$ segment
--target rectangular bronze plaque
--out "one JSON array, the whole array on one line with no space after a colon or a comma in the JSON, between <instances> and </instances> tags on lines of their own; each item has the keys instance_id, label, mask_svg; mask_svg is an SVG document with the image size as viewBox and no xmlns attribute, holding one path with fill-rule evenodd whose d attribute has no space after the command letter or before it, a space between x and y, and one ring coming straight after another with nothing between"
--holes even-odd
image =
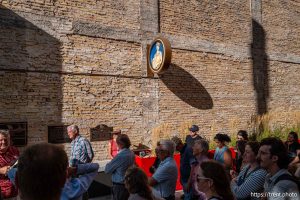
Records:
<instances>
[{"instance_id":1,"label":"rectangular bronze plaque","mask_svg":"<svg viewBox=\"0 0 300 200\"><path fill-rule=\"evenodd\" d=\"M2 123L1 121L0 125L0 129L9 130L10 136L12 141L12 145L18 147L19 147L27 145L27 122L12 122Z\"/></svg>"},{"instance_id":2,"label":"rectangular bronze plaque","mask_svg":"<svg viewBox=\"0 0 300 200\"><path fill-rule=\"evenodd\" d=\"M48 142L51 143L58 144L63 143L67 143L71 142L71 140L68 135L67 132L67 125L64 125L60 126L48 126Z\"/></svg>"},{"instance_id":3,"label":"rectangular bronze plaque","mask_svg":"<svg viewBox=\"0 0 300 200\"><path fill-rule=\"evenodd\" d=\"M113 131L113 127L109 127L106 125L102 124L95 127L96 128L91 128L90 131L90 141L106 141L111 139L111 132Z\"/></svg>"}]
</instances>

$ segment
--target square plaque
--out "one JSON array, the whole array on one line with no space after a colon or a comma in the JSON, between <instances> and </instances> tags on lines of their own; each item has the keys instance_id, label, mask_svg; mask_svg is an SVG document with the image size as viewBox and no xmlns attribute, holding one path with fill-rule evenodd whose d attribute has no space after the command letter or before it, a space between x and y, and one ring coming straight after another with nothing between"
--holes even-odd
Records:
<instances>
[{"instance_id":1,"label":"square plaque","mask_svg":"<svg viewBox=\"0 0 300 200\"><path fill-rule=\"evenodd\" d=\"M48 126L48 142L51 143L55 144L66 143L70 143L71 141L67 133L67 129L68 125L63 125L61 126Z\"/></svg>"},{"instance_id":2,"label":"square plaque","mask_svg":"<svg viewBox=\"0 0 300 200\"><path fill-rule=\"evenodd\" d=\"M10 135L13 147L14 146L19 147L27 145L27 122L12 122L2 123L1 121L0 125L0 129L9 130Z\"/></svg>"}]
</instances>

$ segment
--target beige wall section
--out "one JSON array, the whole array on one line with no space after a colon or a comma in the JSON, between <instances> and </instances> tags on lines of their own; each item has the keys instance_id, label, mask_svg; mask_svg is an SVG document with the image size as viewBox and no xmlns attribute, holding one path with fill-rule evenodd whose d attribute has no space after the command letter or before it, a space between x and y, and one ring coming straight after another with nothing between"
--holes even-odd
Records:
<instances>
[{"instance_id":1,"label":"beige wall section","mask_svg":"<svg viewBox=\"0 0 300 200\"><path fill-rule=\"evenodd\" d=\"M207 0L164 0L160 1L161 17L161 31L164 33L168 33L176 35L182 35L195 37L199 39L222 43L230 43L243 46L250 42L249 32L251 31L251 16L249 0L243 0L237 1L233 0L225 1L219 0L215 1Z\"/></svg>"},{"instance_id":2,"label":"beige wall section","mask_svg":"<svg viewBox=\"0 0 300 200\"><path fill-rule=\"evenodd\" d=\"M64 44L62 52L65 56L64 55L63 71L66 71L76 73L85 73L107 75L134 76L141 78L142 74L141 63L141 45L136 43L129 43L125 41L116 41L107 39L97 38L75 35L69 35L68 38L68 42Z\"/></svg>"},{"instance_id":3,"label":"beige wall section","mask_svg":"<svg viewBox=\"0 0 300 200\"><path fill-rule=\"evenodd\" d=\"M61 124L62 106L63 101L62 96L60 75L56 74L32 73L6 72L1 71L0 79L1 101L0 99L1 117L1 122L28 122L28 144L31 144L39 142L47 141L48 125L54 125Z\"/></svg>"},{"instance_id":4,"label":"beige wall section","mask_svg":"<svg viewBox=\"0 0 300 200\"><path fill-rule=\"evenodd\" d=\"M21 12L35 14L50 17L63 18L73 20L78 20L82 21L99 23L107 26L128 28L135 29L139 29L140 23L139 18L140 12L139 14L140 1L136 0L129 0L125 1L121 0L98 0L100 1L92 0L50 0L46 1L34 0L25 0L27 1L20 0L14 1L6 0L2 0L2 5L10 8L17 12Z\"/></svg>"},{"instance_id":5,"label":"beige wall section","mask_svg":"<svg viewBox=\"0 0 300 200\"><path fill-rule=\"evenodd\" d=\"M278 112L285 112L287 111L292 112L300 109L299 99L300 101L300 88L299 79L300 73L299 68L299 64L291 63L286 63L275 61L270 61L270 66L269 75L270 79L269 81L270 85L270 89L269 106L271 111Z\"/></svg>"},{"instance_id":6,"label":"beige wall section","mask_svg":"<svg viewBox=\"0 0 300 200\"><path fill-rule=\"evenodd\" d=\"M0 121L28 121L28 140L29 144L47 140L47 126L75 123L79 126L82 134L89 138L89 129L101 124L106 124L121 129L130 136L134 144L141 142L151 145L153 133L166 129L168 134L185 131L188 124L195 123L200 125L202 133L211 136L219 131L234 133L241 128L250 130L251 120L258 110L258 98L267 101L267 112L276 113L278 124L288 124L290 115L297 116L300 111L300 83L298 79L300 61L299 48L299 4L289 1L244 0L240 1L153 0L113 0L93 1L89 0L27 1L1 1L0 11ZM173 50L172 64L169 70L162 77L146 78L146 47L158 33L170 39ZM96 153L96 160L107 159L107 142L92 142ZM252 18L257 20L257 32L252 34ZM252 37L255 49L251 49ZM65 148L69 151L69 144L64 144Z\"/></svg>"},{"instance_id":7,"label":"beige wall section","mask_svg":"<svg viewBox=\"0 0 300 200\"><path fill-rule=\"evenodd\" d=\"M277 0L267 1L269 0L262 0L262 24L267 34L266 39L267 50L273 52L280 53L293 54L299 56L300 54L300 16L299 12L300 8L300 2L292 0L291 1Z\"/></svg>"},{"instance_id":8,"label":"beige wall section","mask_svg":"<svg viewBox=\"0 0 300 200\"><path fill-rule=\"evenodd\" d=\"M114 77L98 76L85 76L79 75L71 76L62 76L63 90L62 122L66 124L78 124L82 133L89 138L90 128L96 127L97 125L104 124L118 129L122 129L124 133L127 133L135 144L139 142L143 133L140 129L142 125L141 86L142 81L139 79L131 79ZM106 157L106 148L101 148L106 146L108 142L92 142L96 152L96 160Z\"/></svg>"},{"instance_id":9,"label":"beige wall section","mask_svg":"<svg viewBox=\"0 0 300 200\"><path fill-rule=\"evenodd\" d=\"M252 83L252 70L249 60L242 61L237 61L231 58L214 54L208 54L201 52L191 52L187 51L173 50L173 64L168 72L163 76L159 86L160 96L159 95L160 123L171 123L175 132L186 122L196 122L201 128L201 132L210 135L214 134L219 131L231 131L231 121L238 119L239 123L237 128L247 128L247 124L250 120L250 116L255 113L255 104L254 93Z\"/></svg>"}]
</instances>

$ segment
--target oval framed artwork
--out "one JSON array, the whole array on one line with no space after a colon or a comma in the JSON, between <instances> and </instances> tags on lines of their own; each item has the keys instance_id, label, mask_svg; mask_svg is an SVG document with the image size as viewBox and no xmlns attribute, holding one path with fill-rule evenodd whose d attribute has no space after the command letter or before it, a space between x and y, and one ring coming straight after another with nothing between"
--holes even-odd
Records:
<instances>
[{"instance_id":1,"label":"oval framed artwork","mask_svg":"<svg viewBox=\"0 0 300 200\"><path fill-rule=\"evenodd\" d=\"M165 71L166 71L169 66L171 62L171 58L172 54L171 49L171 45L169 41L165 38L161 37L156 37L152 43L151 43L148 55L148 64L150 68L151 71L156 74L161 74Z\"/></svg>"}]
</instances>

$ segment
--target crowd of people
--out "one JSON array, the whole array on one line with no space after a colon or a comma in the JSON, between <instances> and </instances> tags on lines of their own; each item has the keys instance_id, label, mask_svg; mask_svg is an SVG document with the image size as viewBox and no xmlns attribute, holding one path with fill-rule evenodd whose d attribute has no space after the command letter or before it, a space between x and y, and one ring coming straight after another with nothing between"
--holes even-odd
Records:
<instances>
[{"instance_id":1,"label":"crowd of people","mask_svg":"<svg viewBox=\"0 0 300 200\"><path fill-rule=\"evenodd\" d=\"M253 141L248 141L248 135L246 131L242 130L237 133L237 141L235 147L236 155L228 144L232 139L224 133L217 133L214 138L216 146L213 156L209 150L209 142L200 136L198 126L194 125L189 128L190 133L183 142L179 137L159 141L155 149L156 159L149 170L153 176L147 177L144 171L135 164L135 154L130 149L131 143L129 137L118 130L112 133L112 139L109 143L109 156L111 160L105 166L105 173L111 174L112 180L112 199L117 200L174 200L177 179L180 175L180 182L183 188L183 194L181 198L185 200L227 200L266 199L299 199L300 157L300 147L297 132L290 132L285 143L279 139L274 137L264 138L261 142ZM29 146L20 156L18 149L11 145L9 131L0 129L0 176L1 198L15 200L17 196L23 200L88 200L88 189L98 172L99 164L93 163L94 153L91 143L87 139L80 135L78 126L72 125L67 128L71 143L71 148L69 159L63 147L46 143L41 143ZM180 164L179 171L173 156L176 150L180 153Z\"/></svg>"}]
</instances>

